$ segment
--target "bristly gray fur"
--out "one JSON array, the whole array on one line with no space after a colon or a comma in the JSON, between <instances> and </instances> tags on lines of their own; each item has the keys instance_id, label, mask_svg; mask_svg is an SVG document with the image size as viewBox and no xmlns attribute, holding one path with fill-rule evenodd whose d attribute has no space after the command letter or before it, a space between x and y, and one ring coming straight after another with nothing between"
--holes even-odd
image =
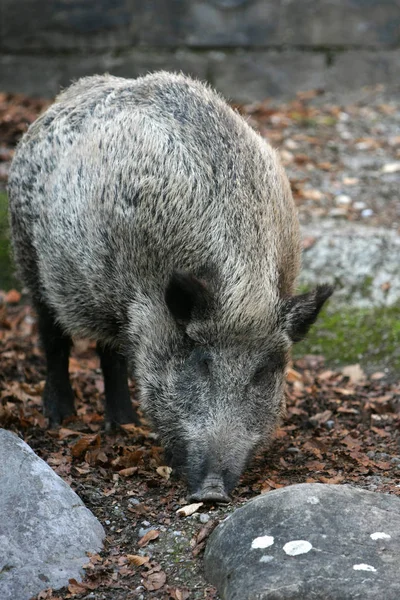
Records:
<instances>
[{"instance_id":1,"label":"bristly gray fur","mask_svg":"<svg viewBox=\"0 0 400 600\"><path fill-rule=\"evenodd\" d=\"M255 445L271 436L283 407L283 377L291 337L285 308L293 290L300 263L299 227L290 187L275 151L216 93L203 84L181 75L162 72L131 80L108 76L85 77L62 93L53 105L30 127L16 150L9 178L9 193L14 254L22 277L31 294L53 310L61 327L72 336L87 336L121 349L127 355L138 384L141 403L170 450L183 449L189 480L193 471L233 471L236 479ZM168 309L164 295L173 272L185 272L205 281L213 297L212 309L181 327ZM265 373L254 383L260 368ZM206 361L208 372L199 372Z\"/></svg>"}]
</instances>

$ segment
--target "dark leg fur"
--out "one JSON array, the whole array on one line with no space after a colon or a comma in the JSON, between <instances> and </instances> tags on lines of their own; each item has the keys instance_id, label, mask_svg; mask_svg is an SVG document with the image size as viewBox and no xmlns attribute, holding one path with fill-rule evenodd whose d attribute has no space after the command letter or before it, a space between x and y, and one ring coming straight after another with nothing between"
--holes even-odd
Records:
<instances>
[{"instance_id":1,"label":"dark leg fur","mask_svg":"<svg viewBox=\"0 0 400 600\"><path fill-rule=\"evenodd\" d=\"M70 383L68 370L69 354L72 343L71 338L65 334L56 322L52 313L44 303L40 302L35 302L35 306L38 314L38 321L41 340L44 348L47 364L47 374L45 387L43 397L44 411L49 420L49 426L54 427L62 423L63 419L74 414L74 394Z\"/></svg>"},{"instance_id":2,"label":"dark leg fur","mask_svg":"<svg viewBox=\"0 0 400 600\"><path fill-rule=\"evenodd\" d=\"M105 395L106 429L110 429L113 425L117 424L132 423L139 424L139 418L132 404L128 384L128 379L127 366L125 358L114 350L97 343L97 348L104 377Z\"/></svg>"}]
</instances>

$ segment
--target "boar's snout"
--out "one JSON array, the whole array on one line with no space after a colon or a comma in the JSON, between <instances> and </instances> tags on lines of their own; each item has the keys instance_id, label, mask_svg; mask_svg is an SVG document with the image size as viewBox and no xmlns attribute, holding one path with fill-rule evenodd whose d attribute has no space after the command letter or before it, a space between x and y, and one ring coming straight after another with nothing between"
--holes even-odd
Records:
<instances>
[{"instance_id":1,"label":"boar's snout","mask_svg":"<svg viewBox=\"0 0 400 600\"><path fill-rule=\"evenodd\" d=\"M190 496L190 501L200 502L216 502L227 503L231 500L226 490L226 489L223 477L213 473L206 476L200 487L193 492Z\"/></svg>"},{"instance_id":2,"label":"boar's snout","mask_svg":"<svg viewBox=\"0 0 400 600\"><path fill-rule=\"evenodd\" d=\"M250 457L253 444L248 437L244 439L232 434L232 427L229 437L222 432L217 436L207 436L203 443L199 440L195 447L189 448L186 466L186 474L191 500L195 501L218 502L230 502L229 494L237 484L244 469Z\"/></svg>"}]
</instances>

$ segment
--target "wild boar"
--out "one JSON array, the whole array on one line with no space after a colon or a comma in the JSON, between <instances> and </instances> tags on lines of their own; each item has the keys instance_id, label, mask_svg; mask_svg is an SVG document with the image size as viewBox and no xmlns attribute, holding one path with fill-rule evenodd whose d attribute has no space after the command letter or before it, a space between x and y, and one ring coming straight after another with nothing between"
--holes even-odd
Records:
<instances>
[{"instance_id":1,"label":"wild boar","mask_svg":"<svg viewBox=\"0 0 400 600\"><path fill-rule=\"evenodd\" d=\"M20 274L32 297L47 362L47 378L43 398L45 411L52 427L74 412L74 399L67 372L72 336L96 339L105 381L107 423L137 422L127 384L128 372L136 379L140 404L161 438L172 467L186 476L192 499L226 501L255 449L269 441L284 410L284 377L291 344L303 338L332 290L326 285L299 296L293 295L300 264L299 226L288 180L274 150L216 93L207 86L182 75L160 72L134 80L105 76L83 78L61 94L52 106L30 127L16 150L9 178L9 192L13 247Z\"/></svg>"}]
</instances>

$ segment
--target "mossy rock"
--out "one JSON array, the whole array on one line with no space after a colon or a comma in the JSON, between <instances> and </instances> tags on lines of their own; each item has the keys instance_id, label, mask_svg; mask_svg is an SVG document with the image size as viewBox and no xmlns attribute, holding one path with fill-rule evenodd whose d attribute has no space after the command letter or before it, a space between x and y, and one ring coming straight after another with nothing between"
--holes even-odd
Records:
<instances>
[{"instance_id":1,"label":"mossy rock","mask_svg":"<svg viewBox=\"0 0 400 600\"><path fill-rule=\"evenodd\" d=\"M397 377L400 373L400 306L366 309L351 307L346 308L327 308L320 316L305 340L294 347L294 358L298 358L306 354L316 354L324 356L328 365L337 366L360 363L368 373L378 370L387 372L389 377Z\"/></svg>"}]
</instances>

